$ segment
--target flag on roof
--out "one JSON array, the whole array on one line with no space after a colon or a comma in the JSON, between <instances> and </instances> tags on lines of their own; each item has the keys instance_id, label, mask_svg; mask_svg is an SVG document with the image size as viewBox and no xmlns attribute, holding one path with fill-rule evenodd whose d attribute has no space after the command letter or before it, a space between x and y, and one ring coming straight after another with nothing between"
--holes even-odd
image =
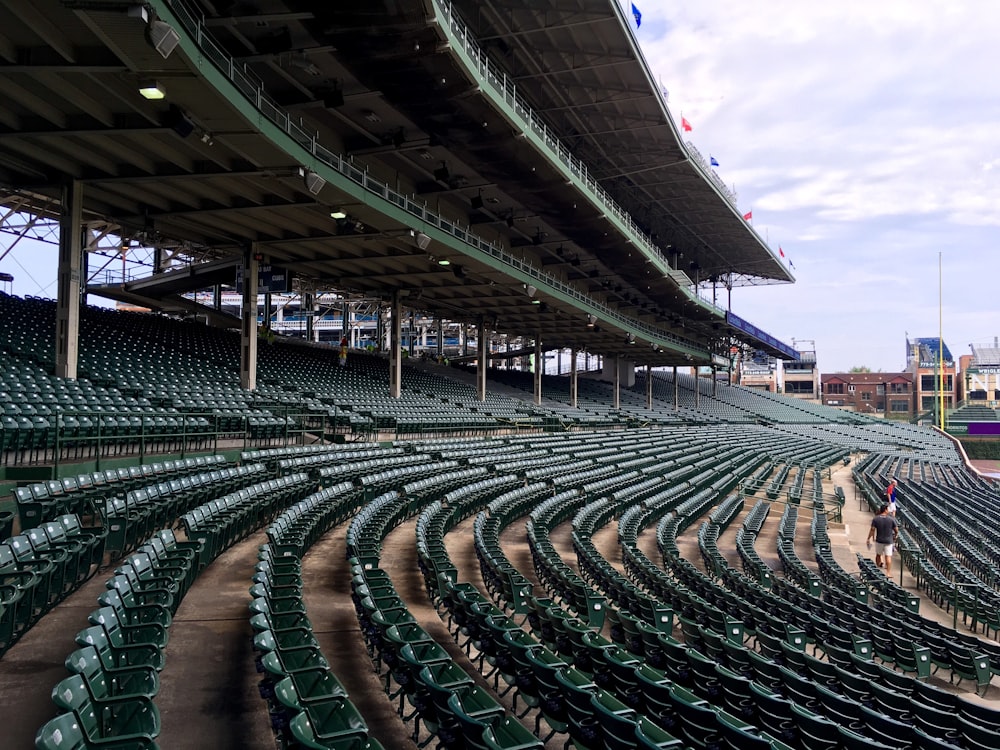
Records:
<instances>
[{"instance_id":1,"label":"flag on roof","mask_svg":"<svg viewBox=\"0 0 1000 750\"><path fill-rule=\"evenodd\" d=\"M690 123L682 115L682 127L683 131L688 132L692 131L693 129Z\"/></svg>"},{"instance_id":2,"label":"flag on roof","mask_svg":"<svg viewBox=\"0 0 1000 750\"><path fill-rule=\"evenodd\" d=\"M790 268L793 269L795 268L793 263L792 262L790 258L788 261L788 263Z\"/></svg>"},{"instance_id":3,"label":"flag on roof","mask_svg":"<svg viewBox=\"0 0 1000 750\"><path fill-rule=\"evenodd\" d=\"M719 166L719 162L717 161L715 157L710 155L710 162L711 166Z\"/></svg>"},{"instance_id":4,"label":"flag on roof","mask_svg":"<svg viewBox=\"0 0 1000 750\"><path fill-rule=\"evenodd\" d=\"M641 25L641 21L642 15L641 13L634 3L631 3L631 9L632 13L635 19L637 30Z\"/></svg>"},{"instance_id":5,"label":"flag on roof","mask_svg":"<svg viewBox=\"0 0 1000 750\"><path fill-rule=\"evenodd\" d=\"M779 253L780 257L784 258L785 256L785 255L782 248L779 245Z\"/></svg>"},{"instance_id":6,"label":"flag on roof","mask_svg":"<svg viewBox=\"0 0 1000 750\"><path fill-rule=\"evenodd\" d=\"M752 221L753 216L752 215L752 211L753 210L749 211L743 215L743 219L746 221Z\"/></svg>"},{"instance_id":7,"label":"flag on roof","mask_svg":"<svg viewBox=\"0 0 1000 750\"><path fill-rule=\"evenodd\" d=\"M662 76L659 81L660 89L665 102L669 102L669 91L662 81Z\"/></svg>"}]
</instances>

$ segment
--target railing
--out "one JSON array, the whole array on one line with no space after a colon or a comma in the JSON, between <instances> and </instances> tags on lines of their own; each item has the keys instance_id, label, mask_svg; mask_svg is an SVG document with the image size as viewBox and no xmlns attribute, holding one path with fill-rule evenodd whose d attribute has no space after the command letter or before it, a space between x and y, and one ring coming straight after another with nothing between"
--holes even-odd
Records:
<instances>
[{"instance_id":1,"label":"railing","mask_svg":"<svg viewBox=\"0 0 1000 750\"><path fill-rule=\"evenodd\" d=\"M711 167L711 165L704 157L701 153L690 141L686 141L685 145L689 154L698 164L720 192L734 207L737 205L737 194L726 185Z\"/></svg>"},{"instance_id":2,"label":"railing","mask_svg":"<svg viewBox=\"0 0 1000 750\"><path fill-rule=\"evenodd\" d=\"M434 0L434 4L447 23L447 29L474 63L481 82L487 85L503 101L511 107L525 129L535 133L554 162L565 166L569 174L579 179L591 194L597 207L605 210L624 226L633 243L649 257L657 259L669 269L669 261L661 249L656 246L632 218L590 174L586 164L571 154L569 150L517 93L516 84L483 53L460 18L453 14L451 4L445 0ZM689 277L676 270L669 275L677 280L677 274L683 275L684 283L680 287L696 298L698 293L687 288L694 286ZM704 300L700 300L720 313L725 311ZM705 176L709 178L711 169L704 169ZM723 185L727 199L730 191Z\"/></svg>"},{"instance_id":3,"label":"railing","mask_svg":"<svg viewBox=\"0 0 1000 750\"><path fill-rule=\"evenodd\" d=\"M217 452L221 448L247 448L262 445L280 445L303 444L350 433L352 428L343 424L339 410L333 405L329 410L319 411L298 405L258 402L250 406L262 410L260 415L234 414L200 411L133 411L63 410L44 417L44 421L9 431L15 434L4 439L0 465L53 465L57 477L61 463L94 461L98 470L103 460L119 457L131 457L142 463L146 456L208 451ZM366 435L354 434L356 439Z\"/></svg>"},{"instance_id":4,"label":"railing","mask_svg":"<svg viewBox=\"0 0 1000 750\"><path fill-rule=\"evenodd\" d=\"M301 119L296 122L267 96L259 79L243 64L238 63L216 44L206 32L201 16L179 1L153 0L161 17L174 15L204 55L246 98L266 119L279 128L316 159L373 195L386 201L419 221L436 228L530 280L538 282L568 299L579 303L608 322L614 322L651 340L667 342L706 356L710 353L700 344L625 315L617 310L597 301L570 285L516 257L454 222L428 210L425 204L394 190L384 183L368 174L367 169L327 149L318 142L317 134L305 132ZM614 203L607 194L587 172L585 166L570 155L564 146L558 145L560 160L568 164L619 220L633 229L640 245L666 263L662 253L644 237L629 215ZM535 117L532 125L556 148L556 140ZM503 78L503 85L509 87L508 94L514 102L513 84ZM517 100L519 107L530 115L524 104ZM725 312L720 308L715 308L721 315Z\"/></svg>"}]
</instances>

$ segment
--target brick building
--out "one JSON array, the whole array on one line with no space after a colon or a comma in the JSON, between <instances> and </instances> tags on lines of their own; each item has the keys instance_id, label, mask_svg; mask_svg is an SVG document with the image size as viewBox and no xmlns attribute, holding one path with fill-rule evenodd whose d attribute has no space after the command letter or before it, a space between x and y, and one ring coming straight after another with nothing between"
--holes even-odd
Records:
<instances>
[{"instance_id":1,"label":"brick building","mask_svg":"<svg viewBox=\"0 0 1000 750\"><path fill-rule=\"evenodd\" d=\"M913 374L908 372L896 373L873 372L825 373L821 377L822 404L830 406L839 407L861 413L899 419L908 419L915 414L916 401Z\"/></svg>"}]
</instances>

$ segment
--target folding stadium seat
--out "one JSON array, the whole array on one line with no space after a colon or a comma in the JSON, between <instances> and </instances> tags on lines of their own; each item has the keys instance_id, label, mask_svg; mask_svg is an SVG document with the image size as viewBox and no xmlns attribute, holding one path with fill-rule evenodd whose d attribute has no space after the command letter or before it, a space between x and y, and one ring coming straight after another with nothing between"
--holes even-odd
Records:
<instances>
[{"instance_id":1,"label":"folding stadium seat","mask_svg":"<svg viewBox=\"0 0 1000 750\"><path fill-rule=\"evenodd\" d=\"M146 603L142 601L130 590L123 596L116 588L106 589L97 599L101 607L110 607L117 611L120 619L126 624L133 625L148 623L155 623L164 628L168 628L172 622L172 615L170 609L163 605L155 603Z\"/></svg>"},{"instance_id":2,"label":"folding stadium seat","mask_svg":"<svg viewBox=\"0 0 1000 750\"><path fill-rule=\"evenodd\" d=\"M591 696L591 706L600 731L603 742L603 747L609 750L632 750L635 746L635 735L637 715L634 710L630 708L620 701L612 694L604 690L600 690L595 694Z\"/></svg>"},{"instance_id":3,"label":"folding stadium seat","mask_svg":"<svg viewBox=\"0 0 1000 750\"><path fill-rule=\"evenodd\" d=\"M840 736L837 724L793 702L791 707L802 746L815 750L837 750L840 746Z\"/></svg>"},{"instance_id":4,"label":"folding stadium seat","mask_svg":"<svg viewBox=\"0 0 1000 750\"><path fill-rule=\"evenodd\" d=\"M117 638L120 642L130 645L150 644L162 651L166 647L169 635L166 628L161 622L151 619L136 618L136 622L131 622L128 613L124 608L120 610L112 606L103 606L90 613L88 620L91 625L103 627L109 638Z\"/></svg>"},{"instance_id":5,"label":"folding stadium seat","mask_svg":"<svg viewBox=\"0 0 1000 750\"><path fill-rule=\"evenodd\" d=\"M60 522L54 521L26 531L24 535L37 557L49 557L56 551L66 551L65 563L69 585L73 590L90 577L92 561L92 551L82 538L69 538Z\"/></svg>"},{"instance_id":6,"label":"folding stadium seat","mask_svg":"<svg viewBox=\"0 0 1000 750\"><path fill-rule=\"evenodd\" d=\"M721 742L720 747L730 750L773 750L771 741L757 733L756 728L720 710L718 714L718 724L721 736Z\"/></svg>"},{"instance_id":7,"label":"folding stadium seat","mask_svg":"<svg viewBox=\"0 0 1000 750\"><path fill-rule=\"evenodd\" d=\"M174 613L180 602L180 588L176 580L171 576L162 574L154 568L150 557L144 553L135 553L124 560L114 571L114 576L111 580L115 588L119 588L120 576L127 580L130 588L138 592L142 592L143 596L153 596L170 608Z\"/></svg>"},{"instance_id":8,"label":"folding stadium seat","mask_svg":"<svg viewBox=\"0 0 1000 750\"><path fill-rule=\"evenodd\" d=\"M109 698L104 701L93 698L84 679L78 674L73 674L59 682L52 690L52 699L58 708L74 714L90 742L113 741L120 743L136 740L153 740L160 733L160 722L159 713L155 705L149 698L134 696L123 698Z\"/></svg>"},{"instance_id":9,"label":"folding stadium seat","mask_svg":"<svg viewBox=\"0 0 1000 750\"><path fill-rule=\"evenodd\" d=\"M159 679L157 671L149 667L128 667L116 668L106 667L96 649L91 646L85 646L71 653L65 660L65 666L70 673L80 675L86 683L92 695L101 695L107 698L118 697L144 697L152 699L156 696L159 686Z\"/></svg>"},{"instance_id":10,"label":"folding stadium seat","mask_svg":"<svg viewBox=\"0 0 1000 750\"><path fill-rule=\"evenodd\" d=\"M16 597L9 595L10 607L5 609L4 618L13 617L16 631L20 632L30 626L36 619L46 612L54 601L55 595L53 591L51 578L54 570L54 563L48 560L28 561L20 561L16 559L13 549L6 543L0 543L0 584L14 587L24 595Z\"/></svg>"},{"instance_id":11,"label":"folding stadium seat","mask_svg":"<svg viewBox=\"0 0 1000 750\"><path fill-rule=\"evenodd\" d=\"M753 721L756 717L756 712L754 696L750 689L750 680L733 672L725 667L717 664L715 669L719 684L721 701L716 701L734 716L744 721Z\"/></svg>"},{"instance_id":12,"label":"folding stadium seat","mask_svg":"<svg viewBox=\"0 0 1000 750\"><path fill-rule=\"evenodd\" d=\"M76 582L70 562L70 554L68 550L59 548L47 548L43 550L36 550L27 536L21 534L12 537L4 543L12 552L19 566L40 572L44 571L50 603L53 604L63 598L74 589Z\"/></svg>"},{"instance_id":13,"label":"folding stadium seat","mask_svg":"<svg viewBox=\"0 0 1000 750\"><path fill-rule=\"evenodd\" d=\"M114 742L95 740L88 735L84 727L73 712L64 712L46 722L36 734L35 747L39 750L65 750L69 748L76 750L95 750L102 747L114 746ZM122 739L131 750L157 750L157 745L152 737L136 736Z\"/></svg>"},{"instance_id":14,"label":"folding stadium seat","mask_svg":"<svg viewBox=\"0 0 1000 750\"><path fill-rule=\"evenodd\" d=\"M78 541L84 546L84 556L87 566L99 566L104 559L104 548L107 541L107 530L102 526L85 526L80 523L80 517L72 512L60 516L50 523L46 523L42 527L51 544L57 543L61 538L73 542Z\"/></svg>"},{"instance_id":15,"label":"folding stadium seat","mask_svg":"<svg viewBox=\"0 0 1000 750\"><path fill-rule=\"evenodd\" d=\"M149 643L137 644L126 643L118 630L108 631L103 626L93 625L79 632L76 636L76 644L82 647L93 646L107 672L127 668L142 667L160 671L164 664L164 655L162 650Z\"/></svg>"},{"instance_id":16,"label":"folding stadium seat","mask_svg":"<svg viewBox=\"0 0 1000 750\"><path fill-rule=\"evenodd\" d=\"M793 710L791 701L755 682L751 682L750 687L755 699L757 722L762 729L772 736L783 742L798 746L797 718Z\"/></svg>"},{"instance_id":17,"label":"folding stadium seat","mask_svg":"<svg viewBox=\"0 0 1000 750\"><path fill-rule=\"evenodd\" d=\"M639 716L635 726L635 745L638 750L680 750L684 747L684 743L671 735L659 726L643 716Z\"/></svg>"},{"instance_id":18,"label":"folding stadium seat","mask_svg":"<svg viewBox=\"0 0 1000 750\"><path fill-rule=\"evenodd\" d=\"M974 652L970 647L950 644L952 680L957 676L960 682L966 680L973 680L976 684L976 693L985 692L989 685L992 677L989 658L986 654Z\"/></svg>"},{"instance_id":19,"label":"folding stadium seat","mask_svg":"<svg viewBox=\"0 0 1000 750\"><path fill-rule=\"evenodd\" d=\"M673 734L685 740L693 747L703 750L716 746L721 738L715 709L706 701L698 699L693 693L678 685L673 685L670 690L670 698L672 709L673 723L666 727Z\"/></svg>"},{"instance_id":20,"label":"folding stadium seat","mask_svg":"<svg viewBox=\"0 0 1000 750\"><path fill-rule=\"evenodd\" d=\"M46 519L55 514L55 503L49 499L46 486L39 483L39 498L33 490L33 485L16 487L13 492L20 520L21 529L33 528Z\"/></svg>"}]
</instances>

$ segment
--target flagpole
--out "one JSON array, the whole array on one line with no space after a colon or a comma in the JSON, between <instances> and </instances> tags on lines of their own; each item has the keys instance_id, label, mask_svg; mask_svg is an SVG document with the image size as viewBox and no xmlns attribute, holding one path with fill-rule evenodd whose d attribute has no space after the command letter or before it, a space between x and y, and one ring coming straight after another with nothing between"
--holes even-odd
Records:
<instances>
[{"instance_id":1,"label":"flagpole","mask_svg":"<svg viewBox=\"0 0 1000 750\"><path fill-rule=\"evenodd\" d=\"M943 343L943 293L942 252L939 250L939 390L939 427L943 432L945 428L945 398L944 391L945 387L944 370Z\"/></svg>"}]
</instances>

